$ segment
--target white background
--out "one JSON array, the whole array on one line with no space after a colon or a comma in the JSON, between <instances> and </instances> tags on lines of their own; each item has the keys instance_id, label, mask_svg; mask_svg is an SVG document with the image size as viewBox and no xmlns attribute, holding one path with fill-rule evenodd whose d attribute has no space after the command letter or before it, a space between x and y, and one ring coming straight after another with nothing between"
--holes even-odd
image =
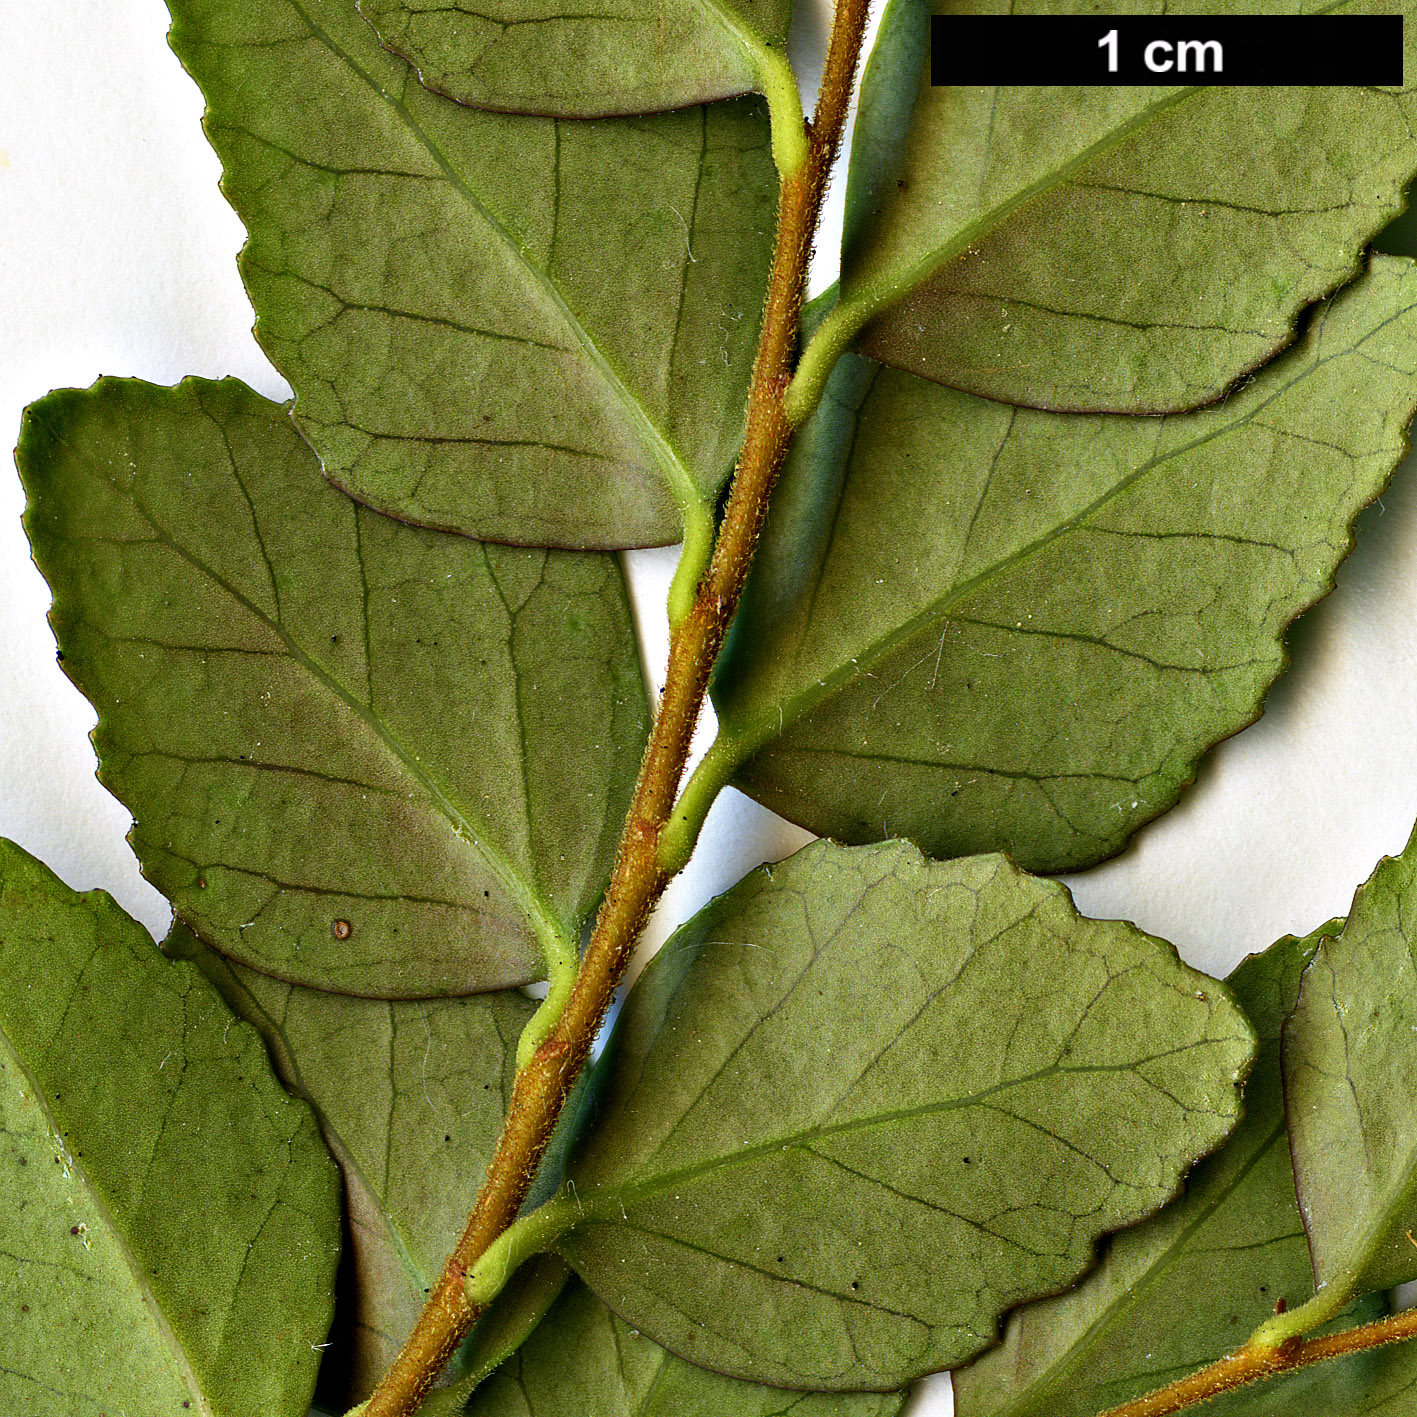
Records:
<instances>
[{"instance_id":1,"label":"white background","mask_svg":"<svg viewBox=\"0 0 1417 1417\"><path fill-rule=\"evenodd\" d=\"M0 74L0 437L12 443L24 405L56 386L86 386L103 373L171 383L188 374L239 377L272 399L290 393L249 334L253 318L233 262L244 232L217 190L219 167L200 130L201 99L165 44L167 17L161 0L67 0L60 6L4 0ZM1209 754L1182 806L1148 829L1115 862L1069 880L1081 908L1092 915L1125 917L1174 941L1189 961L1219 974L1285 932L1301 933L1345 909L1380 857L1402 849L1417 811L1417 469L1409 465L1360 523L1358 548L1340 573L1337 591L1290 633L1295 665L1275 688L1262 722ZM20 526L22 491L9 464L0 471L0 828L78 888L105 887L160 938L170 916L165 902L142 880L124 838L131 819L93 778L92 711L60 673L45 616L49 592L32 566ZM665 901L651 942L756 863L793 850L808 838L730 791L710 816L704 847ZM651 678L663 663L662 603L672 552L628 555ZM827 4L816 0L797 25L799 68L814 83ZM946 1417L950 1409L945 1380L923 1383L910 1417ZM829 284L836 237L825 231L813 289Z\"/></svg>"}]
</instances>

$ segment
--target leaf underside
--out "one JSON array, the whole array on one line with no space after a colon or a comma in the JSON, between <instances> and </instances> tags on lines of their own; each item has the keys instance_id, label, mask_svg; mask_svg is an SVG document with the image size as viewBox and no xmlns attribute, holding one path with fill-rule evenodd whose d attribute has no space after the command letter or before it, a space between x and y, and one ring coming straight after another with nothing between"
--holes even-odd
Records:
<instances>
[{"instance_id":1,"label":"leaf underside","mask_svg":"<svg viewBox=\"0 0 1417 1417\"><path fill-rule=\"evenodd\" d=\"M1350 548L1352 519L1382 488L1407 449L1405 430L1417 399L1417 268L1398 258L1375 258L1366 276L1317 312L1303 339L1219 407L1157 420L1048 414L985 401L849 356L837 369L824 402L791 454L714 689L722 737L742 766L736 782L765 805L816 832L853 843L904 835L939 857L1004 848L1031 870L1082 868L1118 851L1137 828L1173 805L1205 749L1253 720L1284 659L1281 636L1291 620L1330 589L1334 570Z\"/></svg>"},{"instance_id":2,"label":"leaf underside","mask_svg":"<svg viewBox=\"0 0 1417 1417\"><path fill-rule=\"evenodd\" d=\"M305 1417L320 1348L330 1321L339 1237L338 1179L309 1109L280 1090L256 1033L236 1021L195 969L163 959L144 930L101 891L79 896L11 842L0 842L0 1105L5 1143L0 1175L0 1305L8 1320L0 1339L0 1404L6 1412L200 1414L204 1417Z\"/></svg>"},{"instance_id":3,"label":"leaf underside","mask_svg":"<svg viewBox=\"0 0 1417 1417\"><path fill-rule=\"evenodd\" d=\"M510 1096L516 1042L535 1005L514 990L457 999L402 1001L369 1000L294 986L227 961L178 926L163 947L170 955L194 961L234 1011L261 1031L285 1086L313 1106L344 1177L346 1213L352 1254L346 1257L351 1303L339 1316L330 1364L347 1385L341 1399L351 1404L366 1398L408 1334L467 1215L470 1181L485 1174Z\"/></svg>"},{"instance_id":4,"label":"leaf underside","mask_svg":"<svg viewBox=\"0 0 1417 1417\"><path fill-rule=\"evenodd\" d=\"M1280 1077L1280 1029L1298 994L1300 973L1324 935L1342 928L1333 922L1304 940L1287 938L1244 962L1227 980L1260 1038L1261 1051L1244 1091L1245 1119L1222 1149L1191 1173L1183 1199L1146 1223L1112 1238L1099 1268L1068 1293L1027 1306L1011 1317L1001 1345L952 1375L957 1417L1088 1417L1165 1385L1232 1351L1271 1314L1280 1297L1293 1309L1313 1294L1308 1249L1294 1193ZM1227 1395L1210 1408L1219 1417L1356 1416L1406 1368L1417 1381L1417 1367L1402 1346L1307 1368L1292 1376ZM1336 1326L1346 1327L1378 1317L1388 1306L1374 1295L1343 1315Z\"/></svg>"},{"instance_id":5,"label":"leaf underside","mask_svg":"<svg viewBox=\"0 0 1417 1417\"><path fill-rule=\"evenodd\" d=\"M357 505L322 481L285 411L236 382L187 381L173 389L102 379L91 391L58 391L28 411L17 458L31 500L25 525L56 600L51 616L68 674L99 710L100 778L135 814L132 840L146 874L205 941L233 958L292 981L385 998L464 993L524 982L541 973L534 921L572 941L603 890L644 738L646 710L626 591L614 556L491 547L398 524Z\"/></svg>"},{"instance_id":6,"label":"leaf underside","mask_svg":"<svg viewBox=\"0 0 1417 1417\"><path fill-rule=\"evenodd\" d=\"M782 47L791 19L791 0L623 0L579 5L571 15L533 0L360 0L359 8L387 47L414 63L423 84L464 104L510 112L580 118L655 112L746 94L758 82L749 45Z\"/></svg>"},{"instance_id":7,"label":"leaf underside","mask_svg":"<svg viewBox=\"0 0 1417 1417\"><path fill-rule=\"evenodd\" d=\"M1417 1249L1411 1235L1417 1224L1417 1128L1410 1102L1417 1085L1417 959L1414 955L1413 915L1417 907L1417 834L1399 858L1386 858L1356 895L1343 934L1325 941L1304 975L1298 1005L1284 1032L1284 1084L1296 1182L1318 1284L1343 1294L1361 1293L1417 1278Z\"/></svg>"},{"instance_id":8,"label":"leaf underside","mask_svg":"<svg viewBox=\"0 0 1417 1417\"><path fill-rule=\"evenodd\" d=\"M967 1358L992 1342L999 1313L1025 1298L1056 1290L1090 1265L1096 1238L1165 1204L1190 1162L1217 1146L1237 1117L1235 1085L1251 1058L1250 1030L1222 988L1180 964L1172 948L1125 925L1079 918L1062 886L1027 878L1002 856L932 864L905 842L853 851L822 842L751 876L680 929L646 970L626 1003L611 1101L572 1171L584 1217L557 1247L600 1297L634 1327L692 1361L729 1374L792 1387L884 1391Z\"/></svg>"},{"instance_id":9,"label":"leaf underside","mask_svg":"<svg viewBox=\"0 0 1417 1417\"><path fill-rule=\"evenodd\" d=\"M579 1282L574 1280L546 1317L544 1325L477 1394L467 1409L469 1417L896 1417L906 1401L906 1394L828 1394L781 1390L722 1376L684 1362L636 1331L609 1310Z\"/></svg>"},{"instance_id":10,"label":"leaf underside","mask_svg":"<svg viewBox=\"0 0 1417 1417\"><path fill-rule=\"evenodd\" d=\"M1079 411L1172 412L1208 403L1290 341L1299 312L1356 274L1364 245L1403 207L1405 185L1417 170L1417 90L1356 87L931 87L925 56L931 6L926 0L894 0L864 80L848 191L842 286L845 301L894 292L898 299L866 329L861 348L876 359L971 392L1033 407ZM1092 14L1093 0L937 0L933 13ZM1223 6L1225 13L1295 14L1391 13L1390 4L1250 0ZM1403 0L1408 71L1417 66L1417 5ZM1214 12L1205 0L1162 7L1168 16Z\"/></svg>"},{"instance_id":11,"label":"leaf underside","mask_svg":"<svg viewBox=\"0 0 1417 1417\"><path fill-rule=\"evenodd\" d=\"M208 98L207 131L224 164L224 189L250 233L240 266L257 314L257 338L296 391L295 418L332 480L368 504L406 520L498 541L591 548L657 544L679 538L682 508L713 500L735 457L770 255L775 184L761 103L718 104L655 117L585 123L477 112L423 89L404 61L385 52L350 0L173 0L173 46Z\"/></svg>"}]
</instances>

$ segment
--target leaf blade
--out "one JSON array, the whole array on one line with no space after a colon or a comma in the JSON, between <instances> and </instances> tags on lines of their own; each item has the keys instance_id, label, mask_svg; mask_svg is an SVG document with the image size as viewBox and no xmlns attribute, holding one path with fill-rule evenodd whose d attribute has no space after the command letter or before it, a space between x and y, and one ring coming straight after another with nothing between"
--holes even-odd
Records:
<instances>
[{"instance_id":1,"label":"leaf blade","mask_svg":"<svg viewBox=\"0 0 1417 1417\"><path fill-rule=\"evenodd\" d=\"M466 1410L473 1417L580 1417L589 1412L596 1417L790 1417L895 1417L906 1401L906 1394L829 1394L794 1392L747 1383L691 1366L641 1335L607 1309L578 1281L573 1280L535 1335L474 1397Z\"/></svg>"},{"instance_id":2,"label":"leaf blade","mask_svg":"<svg viewBox=\"0 0 1417 1417\"><path fill-rule=\"evenodd\" d=\"M1365 243L1402 208L1404 186L1417 167L1414 90L1205 88L933 88L921 61L930 12L947 16L966 7L899 0L886 20L863 85L864 130L853 155L843 265L844 309L854 329L878 310L861 347L875 358L974 393L1034 407L1073 411L1172 412L1208 403L1291 341L1300 311L1355 275ZM892 132L903 90L917 97L907 136ZM1264 0L1241 7L1253 14L1291 14L1304 7ZM1321 13L1366 12L1366 5L1331 4Z\"/></svg>"},{"instance_id":3,"label":"leaf blade","mask_svg":"<svg viewBox=\"0 0 1417 1417\"><path fill-rule=\"evenodd\" d=\"M332 1359L345 1384L340 1398L350 1404L364 1400L400 1349L467 1214L467 1178L482 1174L491 1158L511 1090L517 1040L535 1006L515 990L432 1001L374 1001L293 986L224 959L178 925L163 946L168 955L193 962L237 1014L261 1032L285 1086L312 1107L344 1177L350 1244L351 1311L342 1315Z\"/></svg>"},{"instance_id":4,"label":"leaf blade","mask_svg":"<svg viewBox=\"0 0 1417 1417\"><path fill-rule=\"evenodd\" d=\"M297 392L295 416L332 480L369 504L406 520L499 541L593 549L675 541L685 516L701 516L730 470L739 430L721 415L743 402L767 270L773 176L759 104L741 103L592 125L475 112L423 90L403 63L384 52L349 0L174 0L173 47L208 96L207 129L224 163L224 189L250 232L240 265L257 313L257 337Z\"/></svg>"},{"instance_id":5,"label":"leaf blade","mask_svg":"<svg viewBox=\"0 0 1417 1417\"><path fill-rule=\"evenodd\" d=\"M1298 996L1300 975L1321 941L1343 927L1335 920L1304 939L1287 938L1245 961L1227 979L1261 1039L1261 1051L1245 1089L1245 1118L1226 1144L1191 1173L1184 1198L1151 1220L1113 1237L1099 1268L1068 1293L1029 1305L1012 1315L1001 1345L952 1375L959 1417L1087 1417L1165 1385L1232 1351L1272 1312L1277 1298L1296 1308L1312 1294L1312 1274L1290 1168L1279 1067L1280 1031ZM1343 1417L1368 1411L1368 1398L1390 1361L1371 1351L1349 1361L1315 1366L1279 1381L1217 1399L1217 1413L1321 1412ZM1370 1296L1334 1324L1335 1329L1371 1320L1387 1311L1380 1296Z\"/></svg>"},{"instance_id":6,"label":"leaf blade","mask_svg":"<svg viewBox=\"0 0 1417 1417\"><path fill-rule=\"evenodd\" d=\"M902 842L854 852L821 843L752 876L685 926L643 975L626 1008L614 1098L572 1171L584 1217L557 1247L605 1302L657 1341L716 1371L799 1388L889 1390L991 1343L996 1314L1025 1294L1053 1290L1090 1264L1092 1240L1167 1200L1188 1160L1215 1145L1233 1117L1232 1081L1248 1066L1249 1030L1221 990L1184 970L1168 947L1123 925L1083 921L1059 887L1026 878L1002 857L932 865ZM1136 1042L1135 1074L1103 1038ZM1069 1095L1092 1119L1080 1132L1065 1120ZM1010 1002L997 1022L986 1000Z\"/></svg>"},{"instance_id":7,"label":"leaf blade","mask_svg":"<svg viewBox=\"0 0 1417 1417\"><path fill-rule=\"evenodd\" d=\"M1405 986L1416 968L1404 929L1417 871L1417 850L1410 841L1400 857L1384 859L1356 894L1344 933L1324 944L1306 970L1295 1011L1285 1029L1283 1047L1285 1099L1296 1183L1318 1288L1340 1294L1360 1293L1417 1278L1417 1250L1408 1233L1417 1223L1417 1142L1404 1108L1395 1102L1416 1065L1403 1023L1411 1011Z\"/></svg>"},{"instance_id":8,"label":"leaf blade","mask_svg":"<svg viewBox=\"0 0 1417 1417\"><path fill-rule=\"evenodd\" d=\"M307 1108L284 1095L270 1071L259 1038L237 1022L195 970L164 960L147 935L102 892L79 896L11 842L0 843L0 1030L6 1055L5 1104L35 1117L26 1139L44 1163L6 1169L8 1244L36 1241L45 1280L25 1279L22 1264L4 1276L4 1289L28 1298L32 1323L8 1326L0 1389L28 1408L36 1391L19 1380L25 1364L41 1364L34 1380L50 1393L72 1381L68 1396L101 1404L128 1399L152 1411L185 1407L221 1417L304 1416L314 1381L319 1344L329 1324L340 1227L336 1175ZM120 1259L86 1277L88 1259L111 1244ZM33 1204L57 1235L26 1235ZM105 1282L62 1289L53 1279L70 1274ZM74 1343L76 1319L95 1343ZM43 1190L61 1175L64 1199ZM67 1210L74 1224L53 1225Z\"/></svg>"},{"instance_id":9,"label":"leaf blade","mask_svg":"<svg viewBox=\"0 0 1417 1417\"><path fill-rule=\"evenodd\" d=\"M32 499L26 521L38 561L56 591L53 618L68 674L99 708L100 777L136 815L133 841L147 873L203 937L235 958L295 980L386 998L500 987L539 975L538 943L573 937L603 888L644 731L643 693L622 576L608 556L498 549L399 525L354 504L311 474L313 459L280 408L235 382L188 381L172 390L115 379L50 396L29 411L17 458Z\"/></svg>"},{"instance_id":10,"label":"leaf blade","mask_svg":"<svg viewBox=\"0 0 1417 1417\"><path fill-rule=\"evenodd\" d=\"M1077 869L1115 853L1135 829L1173 804L1207 748L1257 718L1265 689L1284 663L1281 636L1290 620L1329 590L1357 511L1379 492L1405 452L1417 355L1416 281L1409 265L1376 257L1366 277L1334 300L1300 343L1219 408L1158 420L1066 417L1004 407L848 356L790 458L732 637L713 684L723 752L744 791L808 829L853 843L903 834L939 856L1003 849L1034 871Z\"/></svg>"}]
</instances>

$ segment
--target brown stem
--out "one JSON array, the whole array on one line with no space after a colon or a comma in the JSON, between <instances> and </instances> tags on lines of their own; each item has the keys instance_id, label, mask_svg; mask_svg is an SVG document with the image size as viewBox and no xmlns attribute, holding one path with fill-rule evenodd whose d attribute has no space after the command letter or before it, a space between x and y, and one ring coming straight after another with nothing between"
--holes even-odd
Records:
<instances>
[{"instance_id":1,"label":"brown stem","mask_svg":"<svg viewBox=\"0 0 1417 1417\"><path fill-rule=\"evenodd\" d=\"M671 813L712 667L730 622L766 515L768 498L792 436L782 405L792 368L808 263L826 181L836 154L855 75L867 13L867 0L838 0L805 163L781 182L774 260L749 395L745 439L713 554L689 611L673 630L664 687L609 884L567 1005L546 1039L518 1075L506 1121L475 1208L407 1342L363 1409L363 1417L405 1417L415 1411L479 1314L466 1296L465 1276L484 1252L517 1217L565 1100L584 1063L649 913L670 878L658 861L658 839Z\"/></svg>"},{"instance_id":2,"label":"brown stem","mask_svg":"<svg viewBox=\"0 0 1417 1417\"><path fill-rule=\"evenodd\" d=\"M1295 1339L1274 1349L1248 1346L1172 1384L1109 1410L1100 1417L1167 1417L1255 1381L1417 1336L1417 1309L1412 1309L1342 1332L1308 1340Z\"/></svg>"}]
</instances>

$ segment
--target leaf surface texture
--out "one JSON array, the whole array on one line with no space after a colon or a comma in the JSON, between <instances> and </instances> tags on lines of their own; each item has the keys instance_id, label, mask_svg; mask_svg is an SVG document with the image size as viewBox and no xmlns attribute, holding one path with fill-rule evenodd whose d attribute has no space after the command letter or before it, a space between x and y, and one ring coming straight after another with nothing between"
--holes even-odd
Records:
<instances>
[{"instance_id":1,"label":"leaf surface texture","mask_svg":"<svg viewBox=\"0 0 1417 1417\"><path fill-rule=\"evenodd\" d=\"M164 959L144 930L101 891L79 896L14 844L0 841L0 1109L4 1113L0 1197L5 1223L0 1255L0 1300L8 1320L0 1341L0 1402L6 1412L168 1414L172 1417L305 1417L321 1344L330 1322L339 1236L338 1178L309 1109L280 1090L257 1034L237 1021L196 969Z\"/></svg>"},{"instance_id":2,"label":"leaf surface texture","mask_svg":"<svg viewBox=\"0 0 1417 1417\"><path fill-rule=\"evenodd\" d=\"M1417 898L1417 839L1416 835L1399 858L1386 858L1356 895L1343 933L1323 943L1304 975L1298 1005L1284 1032L1284 1084L1296 1183L1319 1287L1346 1294L1367 1292L1417 1278L1417 1247L1409 1234L1417 1225L1417 1123L1409 1103L1417 1084L1417 965L1413 945Z\"/></svg>"},{"instance_id":3,"label":"leaf surface texture","mask_svg":"<svg viewBox=\"0 0 1417 1417\"><path fill-rule=\"evenodd\" d=\"M1079 411L1170 412L1207 403L1290 341L1299 312L1355 275L1365 243L1403 208L1405 185L1417 170L1417 90L1355 87L931 87L926 59L931 7L927 0L894 0L867 70L853 149L842 275L843 301L866 310L894 301L867 327L862 348L875 358L965 390L1030 406ZM1410 4L1337 3L1187 1L1128 7L1132 14L1404 14L1409 73L1417 55L1417 8ZM1022 0L1014 4L937 0L934 14L1091 14L1091 0Z\"/></svg>"},{"instance_id":4,"label":"leaf surface texture","mask_svg":"<svg viewBox=\"0 0 1417 1417\"><path fill-rule=\"evenodd\" d=\"M1231 1130L1252 1045L1247 1023L1221 987L1181 965L1171 947L1126 925L1079 918L1062 886L1027 877L1001 856L931 864L905 842L852 850L821 842L752 875L675 933L628 998L610 1101L572 1172L584 1217L557 1246L598 1295L634 1327L702 1366L787 1387L887 1390L968 1357L991 1343L998 1314L1025 1298L1056 1290L1087 1267L1098 1235L1139 1219L1170 1199L1184 1170Z\"/></svg>"},{"instance_id":5,"label":"leaf surface texture","mask_svg":"<svg viewBox=\"0 0 1417 1417\"><path fill-rule=\"evenodd\" d=\"M133 842L146 873L202 938L231 957L297 982L381 997L476 992L540 976L539 940L572 941L603 889L646 729L643 690L623 578L613 556L493 547L401 525L357 505L324 482L284 410L236 382L186 381L175 389L104 379L88 391L55 392L28 411L18 457L31 501L26 521L37 560L56 594L52 619L69 675L99 710L100 779L134 812Z\"/></svg>"},{"instance_id":6,"label":"leaf surface texture","mask_svg":"<svg viewBox=\"0 0 1417 1417\"><path fill-rule=\"evenodd\" d=\"M1376 258L1364 278L1318 312L1302 340L1219 407L1161 419L1051 415L975 398L850 356L841 362L822 405L792 452L714 690L725 753L741 766L736 781L767 806L816 832L851 843L904 835L940 857L1004 848L1031 870L1082 868L1117 851L1139 826L1173 805L1206 748L1252 721L1283 662L1282 634L1291 620L1326 592L1351 543L1350 523L1401 461L1417 394L1417 271L1402 259Z\"/></svg>"},{"instance_id":7,"label":"leaf surface texture","mask_svg":"<svg viewBox=\"0 0 1417 1417\"><path fill-rule=\"evenodd\" d=\"M749 101L593 124L493 114L465 108L423 88L405 62L385 51L348 0L173 0L173 46L208 98L206 128L225 166L224 189L250 233L240 261L264 349L296 390L296 419L330 478L362 500L404 519L502 542L597 548L676 541L683 507L700 509L726 478L736 452L769 260L775 185L761 104Z\"/></svg>"},{"instance_id":8,"label":"leaf surface texture","mask_svg":"<svg viewBox=\"0 0 1417 1417\"><path fill-rule=\"evenodd\" d=\"M1313 1294L1308 1249L1294 1192L1280 1078L1280 1030L1298 995L1300 974L1324 934L1342 928L1337 921L1305 939L1286 938L1242 963L1227 981L1259 1036L1262 1049L1244 1090L1245 1118L1225 1146L1191 1173L1184 1198L1152 1219L1113 1237L1099 1267L1070 1292L1026 1306L1010 1318L1002 1345L952 1375L957 1417L1088 1417L1172 1382L1236 1349L1273 1311L1277 1298L1296 1308ZM1366 1412L1374 1388L1390 1386L1405 1346L1308 1368L1213 1401L1216 1417L1300 1417L1304 1414L1350 1417ZM1366 1322L1386 1312L1386 1303L1375 1295L1344 1314L1335 1328ZM1417 1379L1411 1360L1399 1364Z\"/></svg>"},{"instance_id":9,"label":"leaf surface texture","mask_svg":"<svg viewBox=\"0 0 1417 1417\"><path fill-rule=\"evenodd\" d=\"M351 1253L345 1260L351 1311L341 1315L331 1362L346 1377L348 1403L362 1401L397 1354L467 1217L470 1180L486 1172L510 1097L516 1042L535 1006L516 990L452 999L393 1001L364 999L294 986L221 958L179 926L163 947L176 958L192 959L237 1014L262 1032L285 1086L312 1105L343 1173Z\"/></svg>"},{"instance_id":10,"label":"leaf surface texture","mask_svg":"<svg viewBox=\"0 0 1417 1417\"><path fill-rule=\"evenodd\" d=\"M475 1396L467 1409L469 1417L896 1417L905 1403L905 1394L829 1394L782 1390L736 1380L690 1365L662 1348L617 1317L577 1281L572 1281L534 1336Z\"/></svg>"},{"instance_id":11,"label":"leaf surface texture","mask_svg":"<svg viewBox=\"0 0 1417 1417\"><path fill-rule=\"evenodd\" d=\"M416 65L422 83L463 103L500 110L584 118L660 111L746 93L756 87L754 52L785 44L791 13L790 0L621 0L580 4L569 10L537 0L360 0L360 9L386 45Z\"/></svg>"}]
</instances>

